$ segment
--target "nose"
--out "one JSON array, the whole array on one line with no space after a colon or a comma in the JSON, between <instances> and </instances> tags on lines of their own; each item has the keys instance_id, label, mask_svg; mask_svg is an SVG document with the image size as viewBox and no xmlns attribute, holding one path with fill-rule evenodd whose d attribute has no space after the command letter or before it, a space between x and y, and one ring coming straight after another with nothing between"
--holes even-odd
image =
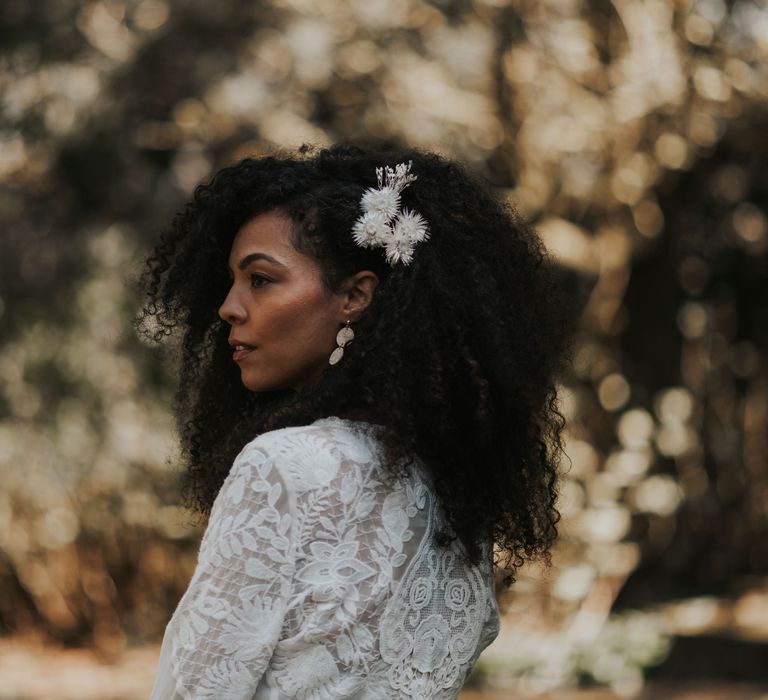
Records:
<instances>
[{"instance_id":1,"label":"nose","mask_svg":"<svg viewBox=\"0 0 768 700\"><path fill-rule=\"evenodd\" d=\"M246 316L245 309L237 299L233 285L230 289L224 301L219 308L218 315L222 320L231 325L244 321Z\"/></svg>"}]
</instances>

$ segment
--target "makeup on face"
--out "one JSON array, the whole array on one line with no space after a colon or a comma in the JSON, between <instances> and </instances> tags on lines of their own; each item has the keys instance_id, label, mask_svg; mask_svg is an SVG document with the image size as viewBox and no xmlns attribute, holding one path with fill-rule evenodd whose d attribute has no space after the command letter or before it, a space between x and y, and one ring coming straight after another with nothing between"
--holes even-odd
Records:
<instances>
[{"instance_id":1,"label":"makeup on face","mask_svg":"<svg viewBox=\"0 0 768 700\"><path fill-rule=\"evenodd\" d=\"M296 250L290 242L291 222L281 213L273 211L261 214L245 224L238 232L233 242L228 262L232 277L232 284L219 310L219 316L231 326L229 342L233 349L232 359L239 365L243 384L254 391L294 388L318 376L328 365L328 359L335 346L335 338L338 331L342 298L329 293L323 284L319 265L315 260Z\"/></svg>"}]
</instances>

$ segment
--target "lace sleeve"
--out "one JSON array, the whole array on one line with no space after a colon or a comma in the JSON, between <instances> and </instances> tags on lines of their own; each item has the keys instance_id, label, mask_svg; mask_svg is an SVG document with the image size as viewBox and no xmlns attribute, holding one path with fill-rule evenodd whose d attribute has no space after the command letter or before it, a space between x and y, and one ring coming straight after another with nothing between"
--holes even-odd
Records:
<instances>
[{"instance_id":1,"label":"lace sleeve","mask_svg":"<svg viewBox=\"0 0 768 700\"><path fill-rule=\"evenodd\" d=\"M238 456L213 506L209 523L203 538L194 575L166 630L151 700L238 700L252 697L266 668L280 633L295 568L295 499L284 481L263 441L257 438L244 448Z\"/></svg>"}]
</instances>

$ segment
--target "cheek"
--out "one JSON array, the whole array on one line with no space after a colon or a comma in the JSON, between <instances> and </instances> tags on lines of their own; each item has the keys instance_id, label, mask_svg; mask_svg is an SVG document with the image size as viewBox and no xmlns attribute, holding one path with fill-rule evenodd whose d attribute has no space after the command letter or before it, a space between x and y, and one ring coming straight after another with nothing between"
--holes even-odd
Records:
<instances>
[{"instance_id":1,"label":"cheek","mask_svg":"<svg viewBox=\"0 0 768 700\"><path fill-rule=\"evenodd\" d=\"M294 352L300 352L326 345L330 336L335 333L335 326L330 311L327 298L319 294L317 290L302 290L283 303L270 314L271 321L269 331L278 342L283 340L294 344Z\"/></svg>"}]
</instances>

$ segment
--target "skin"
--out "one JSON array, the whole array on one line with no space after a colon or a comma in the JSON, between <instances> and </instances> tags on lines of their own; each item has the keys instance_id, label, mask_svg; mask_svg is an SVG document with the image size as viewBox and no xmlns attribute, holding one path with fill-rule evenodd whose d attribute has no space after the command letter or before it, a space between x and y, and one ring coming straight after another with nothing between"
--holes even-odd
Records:
<instances>
[{"instance_id":1,"label":"skin","mask_svg":"<svg viewBox=\"0 0 768 700\"><path fill-rule=\"evenodd\" d=\"M290 239L292 222L282 212L270 211L257 216L245 224L234 237L228 263L233 284L219 310L219 317L231 326L230 336L256 348L239 361L242 382L249 389L257 392L301 388L315 381L329 367L328 358L336 347L336 334L350 319L352 328L372 300L378 277L373 271L363 270L346 279L338 293L330 293L323 284L318 262L292 247ZM241 261L252 253L263 253L274 258L276 262L260 259L251 260L241 268Z\"/></svg>"}]
</instances>

